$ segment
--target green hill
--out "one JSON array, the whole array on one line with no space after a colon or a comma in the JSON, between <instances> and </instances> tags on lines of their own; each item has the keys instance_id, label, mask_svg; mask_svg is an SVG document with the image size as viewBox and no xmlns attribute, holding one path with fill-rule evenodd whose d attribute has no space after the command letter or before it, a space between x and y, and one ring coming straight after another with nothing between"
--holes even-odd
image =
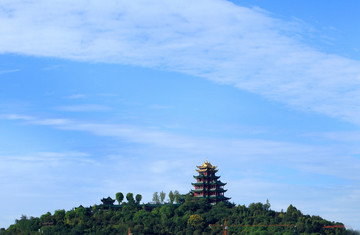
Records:
<instances>
[{"instance_id":1,"label":"green hill","mask_svg":"<svg viewBox=\"0 0 360 235\"><path fill-rule=\"evenodd\" d=\"M213 205L209 204L205 199L197 199L188 194L181 204L140 204L139 200L131 200L120 205L95 205L91 207L85 207L81 206L68 211L58 209L53 215L49 212L39 218L23 216L7 229L1 229L0 235L15 234L127 234L129 227L134 235L141 234L223 234L225 218L228 234L327 234L360 234L353 231L345 229L341 223L331 222L317 216L303 215L300 210L290 205L285 212L278 212L271 210L269 203L253 203L248 206L220 203Z\"/></svg>"}]
</instances>

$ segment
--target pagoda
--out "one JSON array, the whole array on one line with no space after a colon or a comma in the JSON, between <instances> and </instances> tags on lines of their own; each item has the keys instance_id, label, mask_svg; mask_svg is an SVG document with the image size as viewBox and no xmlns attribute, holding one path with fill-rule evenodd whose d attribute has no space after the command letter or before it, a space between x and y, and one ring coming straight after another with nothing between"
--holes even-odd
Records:
<instances>
[{"instance_id":1,"label":"pagoda","mask_svg":"<svg viewBox=\"0 0 360 235\"><path fill-rule=\"evenodd\" d=\"M115 201L116 200L114 200L110 197L106 198L101 199L101 201L103 204L104 208L107 208L112 207Z\"/></svg>"},{"instance_id":2,"label":"pagoda","mask_svg":"<svg viewBox=\"0 0 360 235\"><path fill-rule=\"evenodd\" d=\"M227 183L223 183L219 180L220 176L216 176L215 174L218 170L217 171L217 166L213 166L207 159L201 166L197 166L198 169L196 171L200 174L197 176L192 176L196 179L196 183L191 184L196 188L192 192L195 197L200 198L204 198L208 199L211 204L216 204L222 201L227 202L230 198L224 196L224 193L228 190L224 190L223 187Z\"/></svg>"}]
</instances>

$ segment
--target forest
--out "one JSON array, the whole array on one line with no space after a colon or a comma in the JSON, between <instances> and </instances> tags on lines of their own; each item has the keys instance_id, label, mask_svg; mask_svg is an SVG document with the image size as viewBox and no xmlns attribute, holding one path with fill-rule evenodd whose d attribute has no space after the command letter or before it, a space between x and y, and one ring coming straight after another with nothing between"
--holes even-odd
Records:
<instances>
[{"instance_id":1,"label":"forest","mask_svg":"<svg viewBox=\"0 0 360 235\"><path fill-rule=\"evenodd\" d=\"M14 224L0 230L0 235L15 234L128 234L129 229L133 235L144 234L192 234L196 235L203 234L222 234L225 228L228 234L253 234L257 235L274 234L309 234L360 234L352 230L346 230L342 223L328 221L318 216L305 215L293 205L289 205L286 211L277 212L271 209L269 201L265 203L252 203L247 206L221 202L212 206L206 199L194 197L190 194L179 196L178 192L169 194L169 198L166 203L163 191L160 196L155 192L152 203L141 204L141 195L137 194L135 198L131 192L126 195L127 202L123 201L123 193L116 193L117 204L101 204L88 207L80 206L69 211L61 210L56 210L53 214L49 212L38 217L29 217L23 214Z\"/></svg>"}]
</instances>

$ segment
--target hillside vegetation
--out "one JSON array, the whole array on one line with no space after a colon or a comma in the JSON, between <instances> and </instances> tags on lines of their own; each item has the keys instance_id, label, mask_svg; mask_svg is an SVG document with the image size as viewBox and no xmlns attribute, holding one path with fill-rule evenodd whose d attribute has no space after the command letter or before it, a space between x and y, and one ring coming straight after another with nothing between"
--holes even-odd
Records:
<instances>
[{"instance_id":1,"label":"hillside vegetation","mask_svg":"<svg viewBox=\"0 0 360 235\"><path fill-rule=\"evenodd\" d=\"M23 216L7 229L1 229L0 235L15 234L127 234L129 227L134 235L143 234L222 234L225 218L228 229L228 234L321 234L359 234L353 231L346 230L341 223L330 222L318 216L303 215L301 211L291 205L283 212L277 212L270 209L270 203L253 203L248 206L220 203L211 206L205 199L197 199L188 194L181 204L168 203L160 204L140 204L139 200L131 199L121 204L108 207L101 205L95 205L91 207L85 207L81 206L68 211L58 210L52 214L48 212L39 218ZM327 228L323 226L335 226L336 225L340 227Z\"/></svg>"}]
</instances>

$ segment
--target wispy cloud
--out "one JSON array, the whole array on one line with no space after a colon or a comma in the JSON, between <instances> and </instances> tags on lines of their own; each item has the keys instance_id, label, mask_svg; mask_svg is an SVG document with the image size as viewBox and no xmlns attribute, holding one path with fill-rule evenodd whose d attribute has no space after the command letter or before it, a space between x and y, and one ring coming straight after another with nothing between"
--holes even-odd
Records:
<instances>
[{"instance_id":1,"label":"wispy cloud","mask_svg":"<svg viewBox=\"0 0 360 235\"><path fill-rule=\"evenodd\" d=\"M350 143L358 143L360 140L360 131L336 131L332 132L324 132L310 133L304 134L307 136L314 137L318 137L332 140Z\"/></svg>"},{"instance_id":2,"label":"wispy cloud","mask_svg":"<svg viewBox=\"0 0 360 235\"><path fill-rule=\"evenodd\" d=\"M74 94L69 96L66 98L71 99L80 99L85 98L88 96L84 94Z\"/></svg>"},{"instance_id":3,"label":"wispy cloud","mask_svg":"<svg viewBox=\"0 0 360 235\"><path fill-rule=\"evenodd\" d=\"M360 160L353 156L352 149L344 153L344 149L338 151L336 147L312 145L261 139L247 139L219 138L197 137L173 133L159 129L148 128L140 126L116 124L107 124L90 122L59 118L39 118L11 114L7 115L2 115L2 118L13 120L20 120L31 125L40 125L67 131L78 131L90 133L94 135L117 138L122 142L141 144L169 150L173 149L182 151L192 155L205 156L220 160L225 156L231 164L246 164L258 162L262 164L278 164L295 169L299 171L331 176L353 180L359 180L360 164Z\"/></svg>"},{"instance_id":4,"label":"wispy cloud","mask_svg":"<svg viewBox=\"0 0 360 235\"><path fill-rule=\"evenodd\" d=\"M82 104L80 105L75 105L61 106L54 108L57 110L71 112L92 112L101 111L105 111L110 109L110 107L102 105L90 104Z\"/></svg>"},{"instance_id":5,"label":"wispy cloud","mask_svg":"<svg viewBox=\"0 0 360 235\"><path fill-rule=\"evenodd\" d=\"M21 70L17 69L12 69L10 70L0 70L0 75L4 74L17 72Z\"/></svg>"},{"instance_id":6,"label":"wispy cloud","mask_svg":"<svg viewBox=\"0 0 360 235\"><path fill-rule=\"evenodd\" d=\"M71 151L67 152L44 152L30 153L26 155L2 155L0 161L4 164L0 164L3 165L1 166L8 167L10 162L17 162L15 163L23 162L21 163L28 162L36 162L41 163L52 164L55 162L59 163L59 162L68 160L73 161L80 161L85 160L88 156L89 158L89 154L81 152ZM5 171L3 168L3 172ZM6 164L4 163L7 162Z\"/></svg>"},{"instance_id":7,"label":"wispy cloud","mask_svg":"<svg viewBox=\"0 0 360 235\"><path fill-rule=\"evenodd\" d=\"M149 108L152 109L170 109L174 107L172 106L166 105L154 104L152 105L150 105Z\"/></svg>"},{"instance_id":8,"label":"wispy cloud","mask_svg":"<svg viewBox=\"0 0 360 235\"><path fill-rule=\"evenodd\" d=\"M4 114L0 115L1 120L2 119L13 120L25 120L27 121L34 120L34 118L30 116L25 115L11 114Z\"/></svg>"},{"instance_id":9,"label":"wispy cloud","mask_svg":"<svg viewBox=\"0 0 360 235\"><path fill-rule=\"evenodd\" d=\"M3 36L0 40L0 53L17 53L30 55L58 57L86 61L97 61L135 65L181 72L202 77L224 84L229 84L241 89L260 94L270 99L286 103L298 109L320 113L355 123L360 125L360 62L319 51L299 39L299 35L306 37L299 28L303 28L300 22L288 22L271 17L262 9L241 7L223 0L181 1L108 1L104 3L90 2L82 0L75 3L68 1L13 1L7 0L1 2L0 32Z\"/></svg>"}]
</instances>

